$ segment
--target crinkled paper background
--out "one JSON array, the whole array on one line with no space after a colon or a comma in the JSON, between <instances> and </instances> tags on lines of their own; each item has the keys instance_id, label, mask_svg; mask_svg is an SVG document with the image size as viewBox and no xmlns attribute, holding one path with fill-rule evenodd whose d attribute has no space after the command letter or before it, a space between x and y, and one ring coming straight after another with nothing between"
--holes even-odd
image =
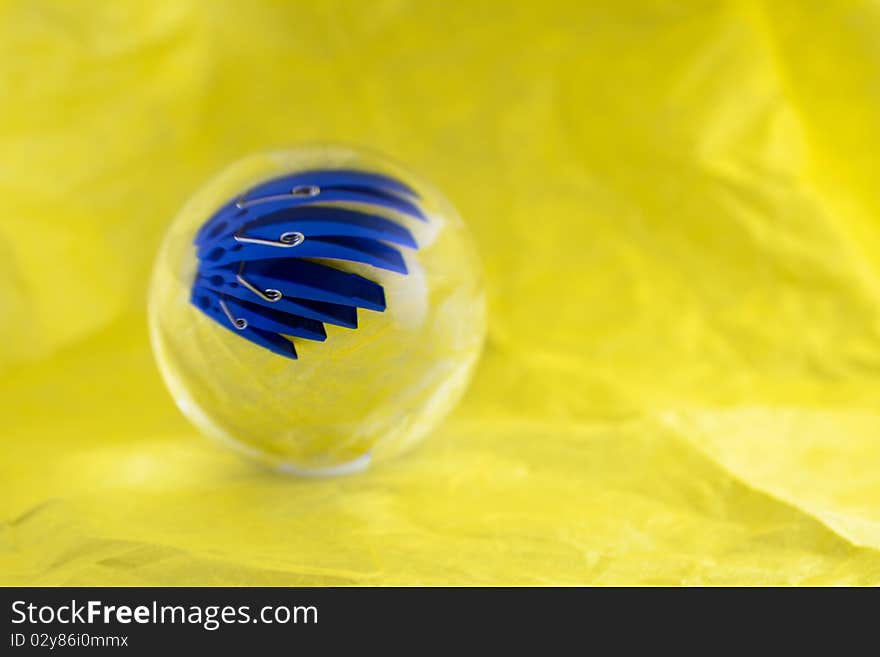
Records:
<instances>
[{"instance_id":1,"label":"crinkled paper background","mask_svg":"<svg viewBox=\"0 0 880 657\"><path fill-rule=\"evenodd\" d=\"M0 2L0 577L2 584L880 584L880 9L879 3L846 1L542 2L27 2ZM180 415L157 375L147 340L145 302L149 271L164 228L195 187L234 159L252 151L323 139L368 145L408 163L446 192L473 227L488 277L491 335L467 400L420 449L366 474L326 480L297 480L269 474L199 437Z\"/></svg>"}]
</instances>

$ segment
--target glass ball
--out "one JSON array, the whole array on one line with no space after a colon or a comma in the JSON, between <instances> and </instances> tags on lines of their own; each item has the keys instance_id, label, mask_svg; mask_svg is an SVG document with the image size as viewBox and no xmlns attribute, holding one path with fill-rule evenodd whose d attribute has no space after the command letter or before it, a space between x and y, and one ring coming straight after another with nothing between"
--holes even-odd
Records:
<instances>
[{"instance_id":1,"label":"glass ball","mask_svg":"<svg viewBox=\"0 0 880 657\"><path fill-rule=\"evenodd\" d=\"M328 145L256 154L239 160L195 192L168 229L155 264L149 296L150 334L159 369L179 408L203 432L272 467L296 474L332 474L355 471L406 450L430 432L461 398L480 353L486 330L485 300L478 258L466 226L443 195L402 167L378 155L346 147Z\"/></svg>"}]
</instances>

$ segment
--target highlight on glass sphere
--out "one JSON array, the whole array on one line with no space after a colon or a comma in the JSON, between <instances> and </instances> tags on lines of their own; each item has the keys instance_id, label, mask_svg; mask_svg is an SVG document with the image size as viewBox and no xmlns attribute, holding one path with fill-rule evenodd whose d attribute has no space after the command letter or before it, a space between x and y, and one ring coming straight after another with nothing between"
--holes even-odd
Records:
<instances>
[{"instance_id":1,"label":"highlight on glass sphere","mask_svg":"<svg viewBox=\"0 0 880 657\"><path fill-rule=\"evenodd\" d=\"M203 432L274 468L296 474L315 475L351 472L405 451L430 432L461 398L481 350L486 328L485 301L478 258L464 222L440 193L400 166L378 155L347 147L329 145L259 153L236 162L195 192L171 225L156 260L149 298L150 334L160 371L179 408Z\"/></svg>"}]
</instances>

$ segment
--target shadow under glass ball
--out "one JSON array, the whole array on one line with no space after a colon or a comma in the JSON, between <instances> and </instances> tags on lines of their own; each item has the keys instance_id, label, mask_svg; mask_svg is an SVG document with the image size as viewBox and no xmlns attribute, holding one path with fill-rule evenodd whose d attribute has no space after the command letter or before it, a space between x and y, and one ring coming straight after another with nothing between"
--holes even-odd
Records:
<instances>
[{"instance_id":1,"label":"shadow under glass ball","mask_svg":"<svg viewBox=\"0 0 880 657\"><path fill-rule=\"evenodd\" d=\"M196 191L169 228L156 262L149 297L150 332L155 355L166 384L183 413L205 433L272 467L298 474L331 474L357 470L411 447L437 425L461 397L479 355L486 330L485 303L478 259L465 224L441 195L400 166L371 153L339 146L318 146L294 150L259 153L240 160ZM289 179L304 183L284 186Z\"/></svg>"}]
</instances>

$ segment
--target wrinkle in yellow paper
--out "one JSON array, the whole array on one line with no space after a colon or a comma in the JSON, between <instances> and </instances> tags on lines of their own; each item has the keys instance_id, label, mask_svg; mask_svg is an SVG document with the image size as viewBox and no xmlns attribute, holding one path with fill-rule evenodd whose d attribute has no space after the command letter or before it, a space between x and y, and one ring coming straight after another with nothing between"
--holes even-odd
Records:
<instances>
[{"instance_id":1,"label":"wrinkle in yellow paper","mask_svg":"<svg viewBox=\"0 0 880 657\"><path fill-rule=\"evenodd\" d=\"M874 182L880 127L880 9L868 2L461 2L437 4L390 0L371 3L168 2L99 4L86 11L62 2L0 3L0 345L3 458L0 462L0 584L880 584L880 413L879 187ZM195 436L161 385L149 351L143 305L152 259L167 223L196 186L231 161L253 151L324 139L366 144L408 163L450 196L475 233L485 265L490 302L490 341L465 403L425 444L401 459L349 479L298 480L272 475Z\"/></svg>"}]
</instances>

